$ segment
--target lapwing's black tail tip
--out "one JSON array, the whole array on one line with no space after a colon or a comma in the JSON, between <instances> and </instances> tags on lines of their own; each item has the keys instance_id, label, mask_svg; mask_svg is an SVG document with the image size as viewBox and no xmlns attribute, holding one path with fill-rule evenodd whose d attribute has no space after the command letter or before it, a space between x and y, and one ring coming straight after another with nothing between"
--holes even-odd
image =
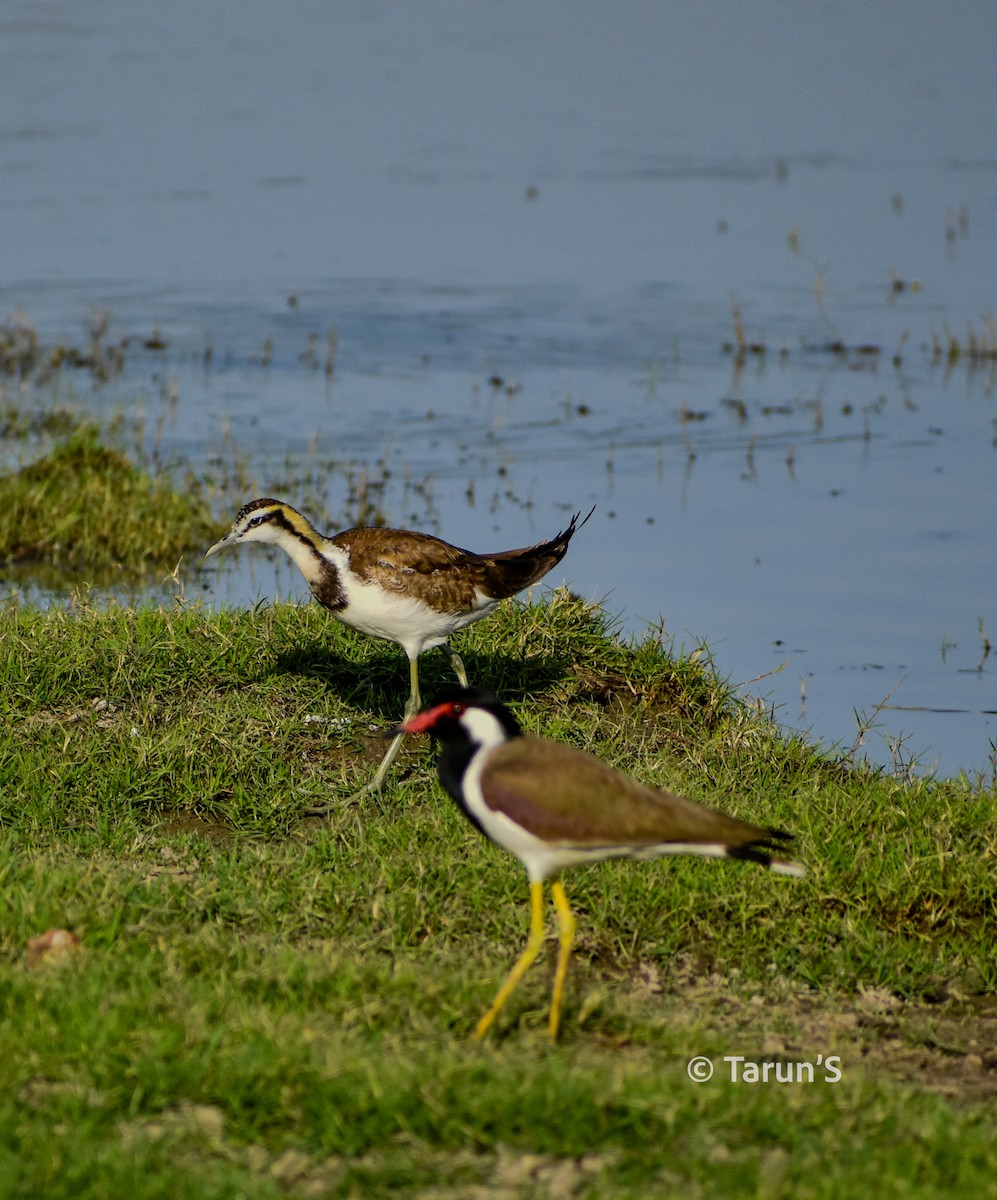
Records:
<instances>
[{"instance_id":1,"label":"lapwing's black tail tip","mask_svg":"<svg viewBox=\"0 0 997 1200\"><path fill-rule=\"evenodd\" d=\"M774 873L795 877L802 877L806 875L806 868L801 864L789 861L778 856L789 851L789 844L794 840L793 835L783 830L769 829L762 838L741 845L727 847L727 857L753 862L766 867Z\"/></svg>"}]
</instances>

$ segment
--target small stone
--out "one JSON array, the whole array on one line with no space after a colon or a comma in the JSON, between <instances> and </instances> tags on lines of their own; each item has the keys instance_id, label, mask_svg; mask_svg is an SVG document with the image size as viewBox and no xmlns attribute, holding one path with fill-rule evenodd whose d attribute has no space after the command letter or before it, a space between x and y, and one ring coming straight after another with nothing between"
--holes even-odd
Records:
<instances>
[{"instance_id":1,"label":"small stone","mask_svg":"<svg viewBox=\"0 0 997 1200\"><path fill-rule=\"evenodd\" d=\"M81 947L81 941L76 935L65 929L56 928L30 939L27 944L28 964L33 968L45 963L52 963L66 960Z\"/></svg>"}]
</instances>

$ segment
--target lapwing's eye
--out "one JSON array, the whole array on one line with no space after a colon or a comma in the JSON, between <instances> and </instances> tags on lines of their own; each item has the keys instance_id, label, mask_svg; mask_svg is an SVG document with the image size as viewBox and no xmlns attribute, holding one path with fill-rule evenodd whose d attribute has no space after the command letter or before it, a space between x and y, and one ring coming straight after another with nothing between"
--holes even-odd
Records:
<instances>
[{"instance_id":1,"label":"lapwing's eye","mask_svg":"<svg viewBox=\"0 0 997 1200\"><path fill-rule=\"evenodd\" d=\"M452 707L452 715L459 718L466 710L466 705L459 703L455 703Z\"/></svg>"}]
</instances>

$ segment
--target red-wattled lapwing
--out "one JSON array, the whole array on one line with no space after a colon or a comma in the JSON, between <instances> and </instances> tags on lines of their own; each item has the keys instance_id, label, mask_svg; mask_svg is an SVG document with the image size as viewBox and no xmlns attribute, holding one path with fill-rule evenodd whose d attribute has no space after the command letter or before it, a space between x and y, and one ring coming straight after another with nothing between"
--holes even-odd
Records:
<instances>
[{"instance_id":1,"label":"red-wattled lapwing","mask_svg":"<svg viewBox=\"0 0 997 1200\"><path fill-rule=\"evenodd\" d=\"M527 945L476 1028L475 1036L481 1039L540 950L544 941L543 882L567 866L615 857L642 859L674 854L737 858L759 863L780 874L803 876L804 868L775 856L792 837L783 831L754 826L678 796L640 784L587 753L565 744L524 735L513 714L487 691L456 689L444 693L431 707L400 726L407 733L428 733L440 741L439 780L476 828L517 857L527 870L531 896L531 926ZM553 988L549 1027L551 1040L557 1036L564 983L576 924L561 884L556 878L550 887L558 916L560 945Z\"/></svg>"},{"instance_id":2,"label":"red-wattled lapwing","mask_svg":"<svg viewBox=\"0 0 997 1200\"><path fill-rule=\"evenodd\" d=\"M469 552L426 533L377 527L347 529L330 538L322 535L294 507L274 499L263 497L240 509L229 532L206 551L205 558L237 542L265 542L282 547L297 565L317 600L343 623L362 632L398 643L410 662L410 692L403 717L413 717L420 708L418 657L426 649L439 646L449 659L459 682L467 688L468 680L462 659L446 642L454 632L490 613L499 603L541 580L563 557L575 532L590 518L594 507L580 524L576 512L566 529L548 540L523 548L489 554ZM393 740L373 779L357 795L380 788L404 737L399 733Z\"/></svg>"}]
</instances>

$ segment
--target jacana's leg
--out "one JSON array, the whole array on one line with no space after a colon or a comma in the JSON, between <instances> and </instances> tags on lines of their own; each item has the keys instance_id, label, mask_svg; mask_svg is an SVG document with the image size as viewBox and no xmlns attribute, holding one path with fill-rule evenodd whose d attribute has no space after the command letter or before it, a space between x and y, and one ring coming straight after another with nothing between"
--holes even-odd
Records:
<instances>
[{"instance_id":1,"label":"jacana's leg","mask_svg":"<svg viewBox=\"0 0 997 1200\"><path fill-rule=\"evenodd\" d=\"M351 799L356 799L363 795L380 789L387 774L399 751L405 735L399 732L393 739L372 780L363 786ZM418 656L410 660L410 694L404 710L403 720L407 721L418 712L421 705L418 670Z\"/></svg>"},{"instance_id":2,"label":"jacana's leg","mask_svg":"<svg viewBox=\"0 0 997 1200\"><path fill-rule=\"evenodd\" d=\"M328 804L314 806L305 810L308 815L319 815L328 813L343 805L349 805L366 795L380 790L387 773L398 754L405 735L400 733L393 738L372 779L349 797L346 801L332 802ZM418 712L420 705L418 670L418 658L410 659L410 695L405 707L403 720L407 720Z\"/></svg>"},{"instance_id":3,"label":"jacana's leg","mask_svg":"<svg viewBox=\"0 0 997 1200\"><path fill-rule=\"evenodd\" d=\"M464 688L469 688L467 673L460 655L450 647L448 643L445 642L441 644L440 648L447 657L461 686Z\"/></svg>"},{"instance_id":4,"label":"jacana's leg","mask_svg":"<svg viewBox=\"0 0 997 1200\"><path fill-rule=\"evenodd\" d=\"M404 720L407 720L418 713L421 703L418 668L418 655L409 660L410 672L410 694L404 710Z\"/></svg>"},{"instance_id":5,"label":"jacana's leg","mask_svg":"<svg viewBox=\"0 0 997 1200\"><path fill-rule=\"evenodd\" d=\"M564 985L575 932L575 919L566 898L564 890L559 881L555 880L552 885L552 895L559 919L559 950L552 996L549 1030L551 1042L557 1039Z\"/></svg>"},{"instance_id":6,"label":"jacana's leg","mask_svg":"<svg viewBox=\"0 0 997 1200\"><path fill-rule=\"evenodd\" d=\"M531 905L531 926L526 947L508 975L489 1009L478 1023L474 1036L476 1040L482 1038L526 971L534 961L542 948L544 939L543 894L543 884L539 881L530 883Z\"/></svg>"}]
</instances>

